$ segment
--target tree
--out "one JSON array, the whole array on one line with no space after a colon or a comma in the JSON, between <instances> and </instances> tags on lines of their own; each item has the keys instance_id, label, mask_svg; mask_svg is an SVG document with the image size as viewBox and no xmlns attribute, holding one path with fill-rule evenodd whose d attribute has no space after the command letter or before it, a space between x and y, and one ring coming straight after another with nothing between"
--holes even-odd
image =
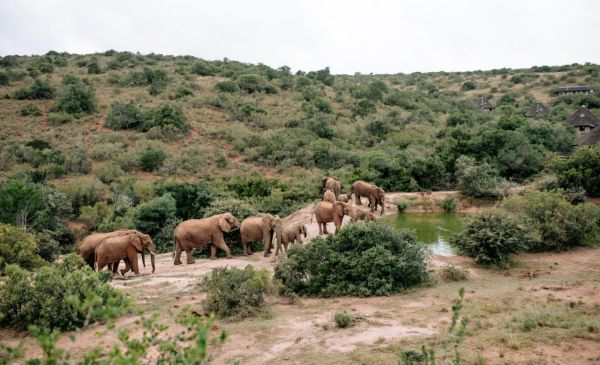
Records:
<instances>
[{"instance_id":1,"label":"tree","mask_svg":"<svg viewBox=\"0 0 600 365\"><path fill-rule=\"evenodd\" d=\"M370 100L365 99L358 101L352 108L352 113L353 117L359 116L363 117L363 118L372 113L376 112L376 108L375 103Z\"/></svg>"},{"instance_id":2,"label":"tree","mask_svg":"<svg viewBox=\"0 0 600 365\"><path fill-rule=\"evenodd\" d=\"M67 85L63 91L58 102L54 105L53 110L77 115L82 114L90 114L96 111L96 101L94 89L90 86L87 86L81 83Z\"/></svg>"}]
</instances>

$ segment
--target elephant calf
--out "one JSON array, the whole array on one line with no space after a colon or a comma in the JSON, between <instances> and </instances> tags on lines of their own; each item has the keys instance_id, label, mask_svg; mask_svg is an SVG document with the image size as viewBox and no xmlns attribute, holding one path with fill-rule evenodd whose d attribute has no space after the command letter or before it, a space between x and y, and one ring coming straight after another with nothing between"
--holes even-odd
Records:
<instances>
[{"instance_id":1,"label":"elephant calf","mask_svg":"<svg viewBox=\"0 0 600 365\"><path fill-rule=\"evenodd\" d=\"M352 221L356 221L365 220L372 221L376 219L376 216L370 210L362 208L363 207L356 207L355 210L355 215L356 219Z\"/></svg>"},{"instance_id":2,"label":"elephant calf","mask_svg":"<svg viewBox=\"0 0 600 365\"><path fill-rule=\"evenodd\" d=\"M334 191L329 189L326 189L323 195L322 201L326 201L332 203L333 203L336 201L336 197Z\"/></svg>"},{"instance_id":3,"label":"elephant calf","mask_svg":"<svg viewBox=\"0 0 600 365\"><path fill-rule=\"evenodd\" d=\"M343 217L346 215L350 216L354 221L355 217L354 207L351 204L337 201L333 203L322 201L315 208L314 212L319 229L319 234L328 234L326 224L329 222L333 222L336 228L335 233L337 234L341 228Z\"/></svg>"},{"instance_id":4,"label":"elephant calf","mask_svg":"<svg viewBox=\"0 0 600 365\"><path fill-rule=\"evenodd\" d=\"M307 229L305 225L300 223L295 224L287 225L283 228L282 242L285 249L287 251L289 244L294 244L297 242L302 242L302 235L305 239L307 236Z\"/></svg>"},{"instance_id":5,"label":"elephant calf","mask_svg":"<svg viewBox=\"0 0 600 365\"><path fill-rule=\"evenodd\" d=\"M150 236L143 234L135 233L129 235L110 237L104 239L98 246L95 251L95 259L98 271L101 271L106 265L115 264L117 265L122 259L126 259L126 266L128 261L133 271L137 276L139 272L137 253L144 253L147 249L150 253L151 257L152 272L155 272L155 248ZM128 268L121 273L127 272Z\"/></svg>"},{"instance_id":6,"label":"elephant calf","mask_svg":"<svg viewBox=\"0 0 600 365\"><path fill-rule=\"evenodd\" d=\"M280 217L267 214L260 214L262 215L249 217L242 221L240 228L241 241L243 246L244 255L252 255L251 247L250 243L263 240L264 244L264 256L266 257L270 256L272 248L272 242L274 234L277 236L277 243L276 256L278 253L282 243L282 221Z\"/></svg>"},{"instance_id":7,"label":"elephant calf","mask_svg":"<svg viewBox=\"0 0 600 365\"><path fill-rule=\"evenodd\" d=\"M343 193L345 194L340 194L337 199L339 201L347 203L351 200L351 193Z\"/></svg>"}]
</instances>

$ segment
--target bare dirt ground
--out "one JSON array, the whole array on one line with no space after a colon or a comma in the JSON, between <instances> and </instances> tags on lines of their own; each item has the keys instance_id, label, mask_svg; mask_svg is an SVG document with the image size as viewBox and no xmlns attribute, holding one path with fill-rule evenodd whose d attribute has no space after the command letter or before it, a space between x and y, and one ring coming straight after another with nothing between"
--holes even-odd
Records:
<instances>
[{"instance_id":1,"label":"bare dirt ground","mask_svg":"<svg viewBox=\"0 0 600 365\"><path fill-rule=\"evenodd\" d=\"M227 342L210 348L210 362L216 364L396 364L400 350L419 350L422 344L435 344L447 329L451 318L451 307L460 287L466 288L464 314L470 318L466 339L461 348L465 363L474 363L479 356L489 364L600 364L600 247L586 247L563 253L523 254L518 257L516 266L506 272L475 267L469 258L432 256L429 265L433 276L438 278L435 285L388 297L358 298L354 297L302 299L299 303L290 304L286 298L271 297L272 317L219 323L229 334ZM174 266L170 254L157 255L157 271L152 275L148 266L141 276L113 280L113 285L125 291L143 308L161 313L165 321L170 321L166 313L189 303L196 312L203 313L201 303L204 295L197 287L200 278L216 267L229 266L243 267L247 265L272 270L276 258L264 258L260 252L250 257L217 260L197 259L195 264ZM65 332L59 341L59 345L71 349L76 356L95 346L109 346L117 342L115 335L102 325L96 325L76 333L76 341L72 343ZM312 219L312 204L287 217L285 221L307 223L309 239L319 234L316 224ZM450 265L468 270L470 278L461 282L446 282L438 276L443 267ZM347 311L361 318L356 325L345 329L336 328L332 317L336 311ZM541 324L546 315L561 323L555 327L544 324L527 331L521 329L524 317L538 315ZM386 214L394 213L394 200L424 197L418 193L394 193L387 195ZM131 327L137 316L118 319L117 326ZM456 195L456 192L430 193L429 198L437 200ZM15 333L0 333L0 339L16 344ZM32 349L29 354L39 353L39 349ZM172 332L176 325L170 322Z\"/></svg>"}]
</instances>

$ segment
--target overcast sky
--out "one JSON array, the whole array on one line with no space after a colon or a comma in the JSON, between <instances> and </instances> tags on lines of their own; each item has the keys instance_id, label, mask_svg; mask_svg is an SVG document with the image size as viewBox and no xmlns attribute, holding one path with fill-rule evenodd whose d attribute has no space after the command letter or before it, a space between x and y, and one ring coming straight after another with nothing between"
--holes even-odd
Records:
<instances>
[{"instance_id":1,"label":"overcast sky","mask_svg":"<svg viewBox=\"0 0 600 365\"><path fill-rule=\"evenodd\" d=\"M262 63L275 67L288 65L294 70L314 70L329 66L333 73L390 73L422 71L450 71L469 70L592 62L600 63L600 1L594 0L484 0L357 1L353 0L290 1L286 0L214 0L210 1L122 0L0 0L0 54L42 54L50 50L85 53L114 49L137 52L195 56L211 60L227 58L245 62Z\"/></svg>"}]
</instances>

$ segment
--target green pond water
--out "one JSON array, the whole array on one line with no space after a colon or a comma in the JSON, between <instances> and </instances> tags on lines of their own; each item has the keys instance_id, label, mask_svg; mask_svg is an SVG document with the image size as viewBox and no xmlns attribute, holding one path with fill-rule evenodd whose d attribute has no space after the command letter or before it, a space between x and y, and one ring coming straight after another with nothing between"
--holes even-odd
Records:
<instances>
[{"instance_id":1,"label":"green pond water","mask_svg":"<svg viewBox=\"0 0 600 365\"><path fill-rule=\"evenodd\" d=\"M457 254L455 249L448 243L448 238L454 233L460 232L463 228L463 223L464 215L453 213L405 213L403 214L393 215L385 217L386 221L398 229L405 228L411 230L415 233L417 240L428 247L434 254L445 256L454 256Z\"/></svg>"}]
</instances>

